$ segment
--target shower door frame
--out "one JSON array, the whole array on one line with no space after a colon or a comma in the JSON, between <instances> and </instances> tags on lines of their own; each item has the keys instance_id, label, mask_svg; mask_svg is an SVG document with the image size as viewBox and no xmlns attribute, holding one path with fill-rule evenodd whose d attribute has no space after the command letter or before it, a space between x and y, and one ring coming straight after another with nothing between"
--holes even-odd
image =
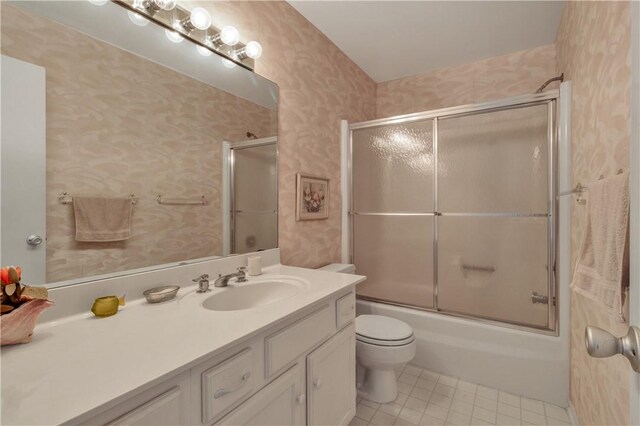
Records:
<instances>
[{"instance_id":1,"label":"shower door frame","mask_svg":"<svg viewBox=\"0 0 640 426\"><path fill-rule=\"evenodd\" d=\"M279 175L279 149L277 136L233 142L227 141L223 141L222 152L223 168L222 166L223 182L223 200L222 207L223 229L223 255L227 256L235 252L236 214L237 212L235 204L235 152L239 150L268 145L275 145L276 162L276 200L279 200L279 188L277 182ZM279 210L278 204L273 212L276 214L276 235L278 236L279 222L278 218ZM279 241L277 240L275 249L279 247Z\"/></svg>"},{"instance_id":2,"label":"shower door frame","mask_svg":"<svg viewBox=\"0 0 640 426\"><path fill-rule=\"evenodd\" d=\"M542 93L529 94L493 101L432 110L349 124L347 150L348 199L349 254L351 264L354 258L354 215L411 216L433 216L433 308L419 307L366 296L357 295L360 299L457 317L508 328L555 336L559 336L559 307L556 270L558 201L557 203L558 171L557 153L558 145L558 103L560 94L560 90L549 90ZM533 213L480 213L483 216L524 217L547 217L547 263L548 327L538 327L531 325L497 320L492 318L440 310L438 304L438 216L444 216L438 209L438 120L442 118L450 118L529 107L538 105L547 105L548 120L547 125L548 156L547 161L547 214ZM399 124L404 124L432 119L433 129L433 152L434 160L433 183L433 213L371 213L354 211L353 198L353 131L363 129Z\"/></svg>"}]
</instances>

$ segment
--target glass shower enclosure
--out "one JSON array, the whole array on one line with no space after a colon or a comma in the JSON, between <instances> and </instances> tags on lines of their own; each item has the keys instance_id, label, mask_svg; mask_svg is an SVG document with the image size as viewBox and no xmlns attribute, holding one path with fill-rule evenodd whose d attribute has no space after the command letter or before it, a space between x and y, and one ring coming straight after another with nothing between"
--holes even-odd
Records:
<instances>
[{"instance_id":1,"label":"glass shower enclosure","mask_svg":"<svg viewBox=\"0 0 640 426\"><path fill-rule=\"evenodd\" d=\"M556 331L555 251L556 189L556 107L558 91L550 91L494 102L450 108L350 125L349 160L351 258L359 273L369 278L357 288L359 298L547 332Z\"/></svg>"}]
</instances>

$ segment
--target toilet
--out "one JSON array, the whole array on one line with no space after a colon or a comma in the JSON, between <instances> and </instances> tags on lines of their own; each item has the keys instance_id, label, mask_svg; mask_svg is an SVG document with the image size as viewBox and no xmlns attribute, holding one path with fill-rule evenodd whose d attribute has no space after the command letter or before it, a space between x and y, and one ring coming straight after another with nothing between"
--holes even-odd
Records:
<instances>
[{"instance_id":1,"label":"toilet","mask_svg":"<svg viewBox=\"0 0 640 426\"><path fill-rule=\"evenodd\" d=\"M398 393L397 381L394 369L412 360L416 353L416 345L413 330L409 325L404 322L394 318L378 315L358 315L355 320L356 330L356 348L358 387L358 395L363 398L378 403L387 403L395 400ZM355 273L355 266L348 264L331 264L319 269L335 272Z\"/></svg>"}]
</instances>

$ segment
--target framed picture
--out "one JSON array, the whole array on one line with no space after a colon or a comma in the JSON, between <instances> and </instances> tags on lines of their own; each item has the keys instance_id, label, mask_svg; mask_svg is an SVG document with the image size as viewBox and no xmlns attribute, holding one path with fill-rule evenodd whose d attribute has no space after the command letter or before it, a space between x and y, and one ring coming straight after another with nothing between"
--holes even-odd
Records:
<instances>
[{"instance_id":1,"label":"framed picture","mask_svg":"<svg viewBox=\"0 0 640 426\"><path fill-rule=\"evenodd\" d=\"M310 220L327 219L329 215L329 179L311 176L298 173L296 187L296 221Z\"/></svg>"}]
</instances>

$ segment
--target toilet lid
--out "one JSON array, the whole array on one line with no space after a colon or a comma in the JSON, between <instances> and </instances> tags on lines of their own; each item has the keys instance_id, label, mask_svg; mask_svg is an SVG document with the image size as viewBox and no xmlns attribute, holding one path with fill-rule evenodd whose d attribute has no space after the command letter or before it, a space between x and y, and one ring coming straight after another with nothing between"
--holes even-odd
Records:
<instances>
[{"instance_id":1,"label":"toilet lid","mask_svg":"<svg viewBox=\"0 0 640 426\"><path fill-rule=\"evenodd\" d=\"M356 318L356 331L357 337L364 341L378 341L382 344L402 344L409 340L413 340L413 330L409 325L402 321L389 317L377 315L361 315Z\"/></svg>"}]
</instances>

